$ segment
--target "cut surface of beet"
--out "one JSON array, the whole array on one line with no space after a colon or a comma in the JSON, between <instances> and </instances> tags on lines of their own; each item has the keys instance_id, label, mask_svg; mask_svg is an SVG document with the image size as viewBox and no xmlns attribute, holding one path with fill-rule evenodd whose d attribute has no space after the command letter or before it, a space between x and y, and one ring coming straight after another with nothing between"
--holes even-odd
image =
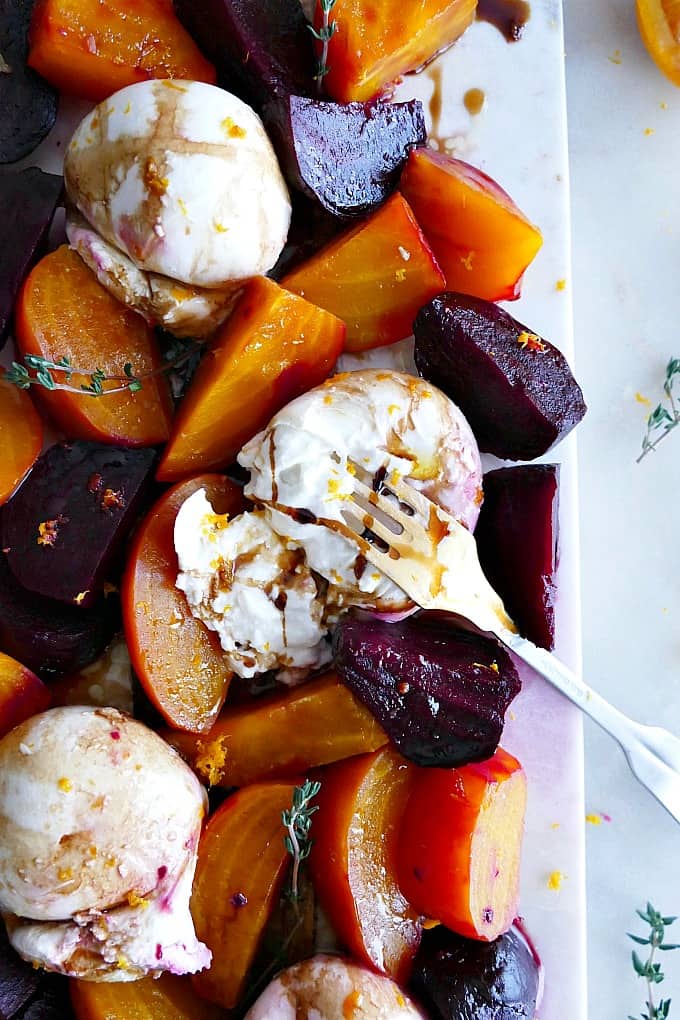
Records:
<instances>
[{"instance_id":1,"label":"cut surface of beet","mask_svg":"<svg viewBox=\"0 0 680 1020\"><path fill-rule=\"evenodd\" d=\"M534 956L513 929L492 942L470 940L453 933L441 925L425 933L415 961L411 985L414 992L426 1007L432 1020L534 1020L539 988L539 970Z\"/></svg>"},{"instance_id":2,"label":"cut surface of beet","mask_svg":"<svg viewBox=\"0 0 680 1020\"><path fill-rule=\"evenodd\" d=\"M153 449L122 449L91 442L67 442L54 445L41 456L19 490L2 509L0 530L8 564L17 581L29 591L79 607L91 606L97 599L108 577L107 573L143 506L150 489L156 454Z\"/></svg>"},{"instance_id":3,"label":"cut surface of beet","mask_svg":"<svg viewBox=\"0 0 680 1020\"><path fill-rule=\"evenodd\" d=\"M10 71L0 72L0 163L12 163L31 153L51 129L55 122L57 110L57 93L41 76L27 66L26 61L28 53L28 32L34 0L0 0L0 54Z\"/></svg>"},{"instance_id":4,"label":"cut surface of beet","mask_svg":"<svg viewBox=\"0 0 680 1020\"><path fill-rule=\"evenodd\" d=\"M411 148L426 144L426 130L422 104L416 100L395 104L378 101L343 104L318 100L298 95L288 95L269 103L262 112L289 183L334 216L345 219L367 215L388 198L394 189Z\"/></svg>"},{"instance_id":5,"label":"cut surface of beet","mask_svg":"<svg viewBox=\"0 0 680 1020\"><path fill-rule=\"evenodd\" d=\"M345 617L334 634L334 665L340 677L373 714L403 756L421 766L452 767L489 758L495 751L501 736L507 707L520 690L519 676L507 652L496 640L459 626L456 617L441 613L421 613L397 623L388 623L372 618Z\"/></svg>"},{"instance_id":6,"label":"cut surface of beet","mask_svg":"<svg viewBox=\"0 0 680 1020\"><path fill-rule=\"evenodd\" d=\"M0 554L0 651L15 658L46 680L75 672L94 661L105 649L119 625L120 613L117 597L102 598L93 608L82 609L44 598L27 591L18 584L7 565L5 555Z\"/></svg>"},{"instance_id":7,"label":"cut surface of beet","mask_svg":"<svg viewBox=\"0 0 680 1020\"><path fill-rule=\"evenodd\" d=\"M556 586L556 574L558 559L559 466L554 464L521 465L489 471L483 478L484 500L475 533L481 565L488 579L503 600L506 608L522 635L548 650L554 649Z\"/></svg>"},{"instance_id":8,"label":"cut surface of beet","mask_svg":"<svg viewBox=\"0 0 680 1020\"><path fill-rule=\"evenodd\" d=\"M34 166L19 173L8 173L0 176L0 221L3 225L3 243L0 247L0 348L5 341L14 304L23 280L43 245L62 192L62 177L44 172ZM3 77L0 73L0 89Z\"/></svg>"},{"instance_id":9,"label":"cut surface of beet","mask_svg":"<svg viewBox=\"0 0 680 1020\"><path fill-rule=\"evenodd\" d=\"M315 60L312 37L299 0L262 0L256 4L251 0L175 0L174 6L179 19L204 53L216 66L221 83L255 106L258 112L275 96L284 96L288 94L312 95L315 89Z\"/></svg>"},{"instance_id":10,"label":"cut surface of beet","mask_svg":"<svg viewBox=\"0 0 680 1020\"><path fill-rule=\"evenodd\" d=\"M446 291L437 296L421 309L414 323L416 364L421 375L442 389L461 409L469 421L481 450L505 459L530 460L540 456L561 439L582 419L586 409L582 393L562 353L496 305L481 299Z\"/></svg>"}]
</instances>

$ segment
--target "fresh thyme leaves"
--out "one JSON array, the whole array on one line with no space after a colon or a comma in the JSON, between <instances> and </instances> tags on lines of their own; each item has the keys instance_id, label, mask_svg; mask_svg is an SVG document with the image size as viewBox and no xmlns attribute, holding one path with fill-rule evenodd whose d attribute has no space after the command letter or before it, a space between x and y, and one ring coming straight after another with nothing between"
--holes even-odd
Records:
<instances>
[{"instance_id":1,"label":"fresh thyme leaves","mask_svg":"<svg viewBox=\"0 0 680 1020\"><path fill-rule=\"evenodd\" d=\"M322 785L318 782L306 780L303 785L295 787L291 809L282 811L282 822L287 834L285 838L285 844L286 848L293 859L290 887L290 895L293 900L297 900L299 895L299 871L301 863L308 857L312 846L310 835L313 814L318 810L318 805L311 806L311 802L319 792Z\"/></svg>"},{"instance_id":2,"label":"fresh thyme leaves","mask_svg":"<svg viewBox=\"0 0 680 1020\"><path fill-rule=\"evenodd\" d=\"M328 73L330 69L327 63L328 58L329 42L337 30L337 23L330 16L337 0L320 0L322 16L322 25L318 30L312 25L308 26L313 35L321 44L321 53L318 60L315 77L318 91L321 92L323 79Z\"/></svg>"},{"instance_id":3,"label":"fresh thyme leaves","mask_svg":"<svg viewBox=\"0 0 680 1020\"><path fill-rule=\"evenodd\" d=\"M656 1006L653 993L654 986L661 983L665 976L661 968L661 964L655 961L656 951L668 951L680 948L680 944L673 944L664 942L666 928L678 919L674 916L663 916L648 902L645 910L636 910L637 915L649 926L650 930L647 937L627 933L629 938L638 945L650 947L647 959L643 961L635 950L631 951L633 967L637 975L645 979L647 984L647 1012L641 1014L641 1020L666 1020L669 1015L671 999L661 999ZM639 1020L629 1015L628 1020Z\"/></svg>"},{"instance_id":4,"label":"fresh thyme leaves","mask_svg":"<svg viewBox=\"0 0 680 1020\"><path fill-rule=\"evenodd\" d=\"M26 354L22 363L14 361L3 377L6 381L22 389L38 386L50 390L57 390L100 397L123 392L135 393L143 389L143 382L178 367L195 356L200 345L200 341L182 341L165 353L163 367L137 375L129 362L124 364L122 375L105 373L100 367L91 369L74 366L67 357L52 361L36 355ZM77 386L70 383L73 375L84 376L87 381ZM112 382L118 384L104 388L104 384Z\"/></svg>"},{"instance_id":5,"label":"fresh thyme leaves","mask_svg":"<svg viewBox=\"0 0 680 1020\"><path fill-rule=\"evenodd\" d=\"M664 385L665 403L660 403L650 414L647 419L647 430L642 442L642 451L635 462L639 463L647 454L656 449L659 443L676 427L680 424L680 407L678 401L679 395L675 387L680 384L680 358L671 358L667 364Z\"/></svg>"}]
</instances>

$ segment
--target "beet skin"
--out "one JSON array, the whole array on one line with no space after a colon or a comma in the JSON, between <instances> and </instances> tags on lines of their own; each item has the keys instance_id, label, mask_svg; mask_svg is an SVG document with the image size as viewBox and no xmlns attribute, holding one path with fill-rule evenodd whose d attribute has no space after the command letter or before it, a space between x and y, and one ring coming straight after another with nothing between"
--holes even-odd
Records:
<instances>
[{"instance_id":1,"label":"beet skin","mask_svg":"<svg viewBox=\"0 0 680 1020\"><path fill-rule=\"evenodd\" d=\"M489 758L495 751L501 736L507 707L520 690L519 676L508 653L495 639L461 627L453 615L441 613L422 613L397 623L389 623L373 618L345 617L334 634L334 665L340 677L373 714L403 756L421 766L454 767Z\"/></svg>"},{"instance_id":2,"label":"beet skin","mask_svg":"<svg viewBox=\"0 0 680 1020\"><path fill-rule=\"evenodd\" d=\"M54 124L57 112L57 93L41 76L27 66L28 44L28 33L34 0L0 0L0 54L10 71L0 71L0 163L12 163L31 153L49 132ZM6 231L2 244L11 247L15 240L11 236L8 241Z\"/></svg>"},{"instance_id":3,"label":"beet skin","mask_svg":"<svg viewBox=\"0 0 680 1020\"><path fill-rule=\"evenodd\" d=\"M509 460L531 460L543 454L566 435L584 416L586 409L581 390L573 376L566 360L559 350L520 323L497 305L468 295L446 292L437 296L421 309L414 323L416 364L421 375L442 389L461 409L470 423L481 450Z\"/></svg>"}]
</instances>

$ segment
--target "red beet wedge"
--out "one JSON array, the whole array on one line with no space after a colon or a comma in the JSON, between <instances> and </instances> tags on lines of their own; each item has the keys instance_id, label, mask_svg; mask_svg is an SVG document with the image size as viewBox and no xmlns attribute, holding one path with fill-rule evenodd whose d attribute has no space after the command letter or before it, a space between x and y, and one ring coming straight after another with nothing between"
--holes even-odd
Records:
<instances>
[{"instance_id":1,"label":"red beet wedge","mask_svg":"<svg viewBox=\"0 0 680 1020\"><path fill-rule=\"evenodd\" d=\"M422 104L416 100L403 103L370 102L342 104L317 100L297 95L289 95L270 102L264 110L263 115L290 185L300 191L327 212L342 219L368 215L392 193L411 149L425 144L426 132Z\"/></svg>"},{"instance_id":2,"label":"red beet wedge","mask_svg":"<svg viewBox=\"0 0 680 1020\"><path fill-rule=\"evenodd\" d=\"M480 562L487 577L503 600L507 610L522 634L541 647L552 650L554 646L556 583L555 578L558 559L558 526L559 466L554 464L517 466L493 470L484 476L484 501L475 532Z\"/></svg>"},{"instance_id":3,"label":"red beet wedge","mask_svg":"<svg viewBox=\"0 0 680 1020\"><path fill-rule=\"evenodd\" d=\"M96 601L108 577L108 572L145 503L149 491L156 454L153 449L122 449L90 442L58 443L44 453L18 491L2 509L0 530L8 564L16 580L28 591L79 607L88 607Z\"/></svg>"},{"instance_id":4,"label":"red beet wedge","mask_svg":"<svg viewBox=\"0 0 680 1020\"><path fill-rule=\"evenodd\" d=\"M447 291L437 296L421 309L414 323L416 364L421 375L442 389L461 409L471 425L481 450L509 460L531 460L541 455L570 432L583 417L586 409L582 393L562 353L496 305L478 298Z\"/></svg>"},{"instance_id":5,"label":"red beet wedge","mask_svg":"<svg viewBox=\"0 0 680 1020\"><path fill-rule=\"evenodd\" d=\"M0 221L3 226L3 243L0 247L0 348L5 340L13 308L20 286L32 263L40 253L62 192L62 177L44 172L34 166L19 173L8 173L0 176ZM2 96L1 85L4 75L0 74L0 110L2 110Z\"/></svg>"},{"instance_id":6,"label":"red beet wedge","mask_svg":"<svg viewBox=\"0 0 680 1020\"><path fill-rule=\"evenodd\" d=\"M487 759L494 754L502 733L505 711L521 688L518 674L506 650L495 640L459 626L456 617L442 613L421 613L398 623L388 623L372 618L344 618L334 634L334 665L340 677L373 714L403 756L421 766L452 767Z\"/></svg>"}]
</instances>

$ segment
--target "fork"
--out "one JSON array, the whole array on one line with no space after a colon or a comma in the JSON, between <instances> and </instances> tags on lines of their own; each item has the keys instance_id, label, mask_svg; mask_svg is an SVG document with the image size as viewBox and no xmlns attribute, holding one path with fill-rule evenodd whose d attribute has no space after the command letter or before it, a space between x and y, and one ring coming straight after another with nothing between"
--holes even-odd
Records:
<instances>
[{"instance_id":1,"label":"fork","mask_svg":"<svg viewBox=\"0 0 680 1020\"><path fill-rule=\"evenodd\" d=\"M388 478L375 488L369 474L358 463L347 461L355 485L342 511L348 537L358 545L363 556L406 592L415 603L425 609L451 611L466 618L482 630L490 632L586 713L619 743L635 776L657 799L676 820L680 823L680 740L666 729L639 724L616 709L552 654L520 636L480 566L475 539L465 527L412 486L396 478Z\"/></svg>"}]
</instances>

